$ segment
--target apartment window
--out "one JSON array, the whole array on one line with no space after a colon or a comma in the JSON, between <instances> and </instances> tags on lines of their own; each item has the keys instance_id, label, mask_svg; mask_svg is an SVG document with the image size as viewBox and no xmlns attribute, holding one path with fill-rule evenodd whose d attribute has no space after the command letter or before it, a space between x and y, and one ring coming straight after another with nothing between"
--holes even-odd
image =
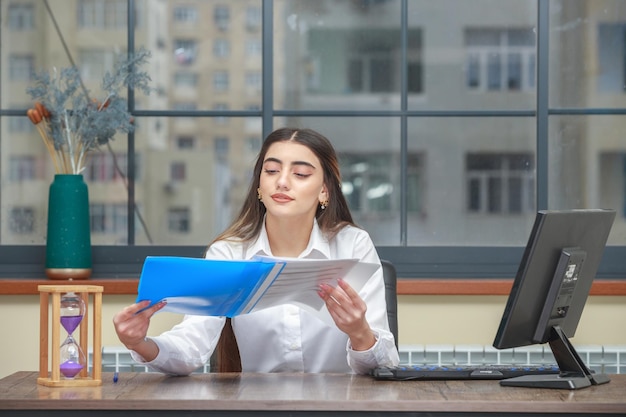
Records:
<instances>
[{"instance_id":1,"label":"apartment window","mask_svg":"<svg viewBox=\"0 0 626 417\"><path fill-rule=\"evenodd\" d=\"M181 136L176 139L176 148L180 150L193 149L195 148L196 139L192 136Z\"/></svg>"},{"instance_id":2,"label":"apartment window","mask_svg":"<svg viewBox=\"0 0 626 417\"><path fill-rule=\"evenodd\" d=\"M355 55L349 58L348 67L348 73L349 87L351 92L388 92L392 91L392 69L391 54L381 51Z\"/></svg>"},{"instance_id":3,"label":"apartment window","mask_svg":"<svg viewBox=\"0 0 626 417\"><path fill-rule=\"evenodd\" d=\"M228 57L230 53L230 45L228 40L224 39L217 39L214 41L213 52L214 56L220 58Z\"/></svg>"},{"instance_id":4,"label":"apartment window","mask_svg":"<svg viewBox=\"0 0 626 417\"><path fill-rule=\"evenodd\" d=\"M226 103L216 103L214 106L214 110L222 112L222 111L225 112L229 110L229 105ZM229 119L228 117L222 116L217 116L213 118L213 119L216 124L224 125L228 123Z\"/></svg>"},{"instance_id":5,"label":"apartment window","mask_svg":"<svg viewBox=\"0 0 626 417\"><path fill-rule=\"evenodd\" d=\"M127 223L128 219L127 214L127 204L92 203L90 206L90 219L91 231L96 234L122 234L126 232L128 227Z\"/></svg>"},{"instance_id":6,"label":"apartment window","mask_svg":"<svg viewBox=\"0 0 626 417\"><path fill-rule=\"evenodd\" d=\"M467 29L465 33L466 59L466 85L471 90L504 91L532 91L535 86L535 32L531 29Z\"/></svg>"},{"instance_id":7,"label":"apartment window","mask_svg":"<svg viewBox=\"0 0 626 417\"><path fill-rule=\"evenodd\" d=\"M79 0L78 5L78 24L80 28L91 29L122 29L126 27L127 23L127 4L126 0Z\"/></svg>"},{"instance_id":8,"label":"apartment window","mask_svg":"<svg viewBox=\"0 0 626 417\"><path fill-rule=\"evenodd\" d=\"M467 210L472 213L497 214L515 214L528 213L535 210L535 203L534 192L535 188L534 167L534 155L525 153L508 154L471 153L466 156L467 198Z\"/></svg>"},{"instance_id":9,"label":"apartment window","mask_svg":"<svg viewBox=\"0 0 626 417\"><path fill-rule=\"evenodd\" d=\"M262 138L261 138L257 136L251 136L246 139L245 144L245 149L247 153L255 155L260 151L262 142Z\"/></svg>"},{"instance_id":10,"label":"apartment window","mask_svg":"<svg viewBox=\"0 0 626 417\"><path fill-rule=\"evenodd\" d=\"M399 154L389 153L364 154L352 153L341 153L339 157L343 179L342 189L352 211L362 218L372 215L388 214L399 209L400 204L399 184L394 169L399 163ZM410 175L408 177L412 187L409 208L409 212L418 212L422 211L421 200L423 182L420 177L423 165L421 155L417 154L409 154Z\"/></svg>"},{"instance_id":11,"label":"apartment window","mask_svg":"<svg viewBox=\"0 0 626 417\"><path fill-rule=\"evenodd\" d=\"M214 150L216 158L220 161L226 161L228 158L229 149L230 145L230 141L228 137L216 137L214 141Z\"/></svg>"},{"instance_id":12,"label":"apartment window","mask_svg":"<svg viewBox=\"0 0 626 417\"><path fill-rule=\"evenodd\" d=\"M407 66L407 89L409 93L423 93L423 68L422 64L418 58L408 61Z\"/></svg>"},{"instance_id":13,"label":"apartment window","mask_svg":"<svg viewBox=\"0 0 626 417\"><path fill-rule=\"evenodd\" d=\"M257 71L248 71L245 75L245 83L248 93L260 93L262 88L262 81L261 72Z\"/></svg>"},{"instance_id":14,"label":"apartment window","mask_svg":"<svg viewBox=\"0 0 626 417\"><path fill-rule=\"evenodd\" d=\"M7 16L7 20L8 28L13 31L19 31L30 30L34 28L33 5L32 3L12 3L8 5Z\"/></svg>"},{"instance_id":15,"label":"apartment window","mask_svg":"<svg viewBox=\"0 0 626 417\"><path fill-rule=\"evenodd\" d=\"M170 180L173 181L180 182L185 181L186 177L186 166L185 162L176 161L171 163L170 164Z\"/></svg>"},{"instance_id":16,"label":"apartment window","mask_svg":"<svg viewBox=\"0 0 626 417\"><path fill-rule=\"evenodd\" d=\"M31 155L13 155L9 161L9 169L8 176L10 181L15 182L33 180L37 178L36 158Z\"/></svg>"},{"instance_id":17,"label":"apartment window","mask_svg":"<svg viewBox=\"0 0 626 417\"><path fill-rule=\"evenodd\" d=\"M198 19L198 13L197 8L193 6L189 6L185 5L186 6L176 6L174 9L174 20L179 23L184 23L188 24L192 23L196 23Z\"/></svg>"},{"instance_id":18,"label":"apartment window","mask_svg":"<svg viewBox=\"0 0 626 417\"><path fill-rule=\"evenodd\" d=\"M197 107L197 103L193 101L187 101L183 102L176 102L172 104L173 111L186 112L191 112L195 111ZM187 123L188 126L192 126L195 118L188 115L182 115L174 120L180 123Z\"/></svg>"},{"instance_id":19,"label":"apartment window","mask_svg":"<svg viewBox=\"0 0 626 417\"><path fill-rule=\"evenodd\" d=\"M259 29L261 25L261 9L258 7L251 6L246 8L246 26L247 30L251 31L255 31Z\"/></svg>"},{"instance_id":20,"label":"apartment window","mask_svg":"<svg viewBox=\"0 0 626 417\"><path fill-rule=\"evenodd\" d=\"M178 39L174 41L174 54L176 62L180 65L191 65L196 61L198 52L197 47L197 43L195 40L183 39Z\"/></svg>"},{"instance_id":21,"label":"apartment window","mask_svg":"<svg viewBox=\"0 0 626 417\"><path fill-rule=\"evenodd\" d=\"M196 110L197 106L196 102L190 101L186 101L184 102L177 102L173 104L173 109L177 111L180 111L187 112Z\"/></svg>"},{"instance_id":22,"label":"apartment window","mask_svg":"<svg viewBox=\"0 0 626 417\"><path fill-rule=\"evenodd\" d=\"M9 76L12 81L27 81L31 80L33 75L34 69L34 57L29 54L11 54L9 57Z\"/></svg>"},{"instance_id":23,"label":"apartment window","mask_svg":"<svg viewBox=\"0 0 626 417\"><path fill-rule=\"evenodd\" d=\"M189 72L177 71L174 75L174 85L178 87L190 87L195 88L198 83L198 74Z\"/></svg>"},{"instance_id":24,"label":"apartment window","mask_svg":"<svg viewBox=\"0 0 626 417\"><path fill-rule=\"evenodd\" d=\"M108 182L120 179L126 175L127 159L127 154L121 153L112 154L103 150L102 152L97 152L92 154L85 170L85 178L90 182ZM122 172L117 172L118 167Z\"/></svg>"},{"instance_id":25,"label":"apartment window","mask_svg":"<svg viewBox=\"0 0 626 417\"><path fill-rule=\"evenodd\" d=\"M245 52L247 57L250 58L254 58L258 57L262 55L262 43L260 39L247 39L245 42Z\"/></svg>"},{"instance_id":26,"label":"apartment window","mask_svg":"<svg viewBox=\"0 0 626 417\"><path fill-rule=\"evenodd\" d=\"M34 233L35 228L35 213L33 207L12 207L10 212L9 221L9 231L15 234L20 234L18 235Z\"/></svg>"},{"instance_id":27,"label":"apartment window","mask_svg":"<svg viewBox=\"0 0 626 417\"><path fill-rule=\"evenodd\" d=\"M392 29L319 29L315 28L308 31L308 50L303 73L308 91L318 93L334 93L338 91L344 94L366 93L375 94L396 92L400 91L401 79L401 54L399 48L400 31ZM422 93L421 33L420 29L410 29L408 34L407 57L408 89L409 93ZM334 59L324 58L331 54L344 62L337 63ZM340 77L337 73L338 68L342 68L343 73Z\"/></svg>"},{"instance_id":28,"label":"apartment window","mask_svg":"<svg viewBox=\"0 0 626 417\"><path fill-rule=\"evenodd\" d=\"M609 93L622 92L626 91L626 23L621 22L619 23L601 23L598 28L598 39L597 43L599 63L597 67L598 77L598 90L602 92Z\"/></svg>"},{"instance_id":29,"label":"apartment window","mask_svg":"<svg viewBox=\"0 0 626 417\"><path fill-rule=\"evenodd\" d=\"M168 231L176 233L186 233L190 231L190 209L183 207L179 207L177 208L170 208L168 211Z\"/></svg>"},{"instance_id":30,"label":"apartment window","mask_svg":"<svg viewBox=\"0 0 626 417\"><path fill-rule=\"evenodd\" d=\"M249 116L251 117L246 117L245 122L246 129L252 131L260 129L260 118L257 116ZM250 104L245 106L246 111L256 112L260 112L261 108L259 104Z\"/></svg>"},{"instance_id":31,"label":"apartment window","mask_svg":"<svg viewBox=\"0 0 626 417\"><path fill-rule=\"evenodd\" d=\"M229 87L229 73L226 71L218 71L213 74L213 87L214 91L219 92L223 92L228 91Z\"/></svg>"},{"instance_id":32,"label":"apartment window","mask_svg":"<svg viewBox=\"0 0 626 417\"><path fill-rule=\"evenodd\" d=\"M216 6L214 10L214 22L217 28L223 31L227 30L229 26L230 22L230 12L228 6Z\"/></svg>"},{"instance_id":33,"label":"apartment window","mask_svg":"<svg viewBox=\"0 0 626 417\"><path fill-rule=\"evenodd\" d=\"M410 191L407 195L407 212L411 214L424 214L425 210L425 203L424 199L426 183L424 176L424 171L425 167L424 156L422 153L409 153L407 156L407 189ZM400 204L400 194L396 192L396 198L399 208Z\"/></svg>"}]
</instances>

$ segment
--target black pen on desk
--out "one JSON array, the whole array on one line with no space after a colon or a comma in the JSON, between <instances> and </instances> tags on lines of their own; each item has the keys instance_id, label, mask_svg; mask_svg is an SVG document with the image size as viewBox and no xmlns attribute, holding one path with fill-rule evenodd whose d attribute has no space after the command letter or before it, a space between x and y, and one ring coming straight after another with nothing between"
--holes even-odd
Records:
<instances>
[{"instance_id":1,"label":"black pen on desk","mask_svg":"<svg viewBox=\"0 0 626 417\"><path fill-rule=\"evenodd\" d=\"M117 383L118 381L119 376L119 372L115 371L117 372L114 372L113 379L113 383Z\"/></svg>"}]
</instances>

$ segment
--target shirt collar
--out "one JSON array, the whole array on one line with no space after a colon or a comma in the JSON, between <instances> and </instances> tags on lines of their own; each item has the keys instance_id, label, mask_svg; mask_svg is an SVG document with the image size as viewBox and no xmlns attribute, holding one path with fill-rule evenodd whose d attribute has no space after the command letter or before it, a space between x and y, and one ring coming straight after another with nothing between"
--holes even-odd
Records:
<instances>
[{"instance_id":1,"label":"shirt collar","mask_svg":"<svg viewBox=\"0 0 626 417\"><path fill-rule=\"evenodd\" d=\"M322 259L330 259L330 244L319 227L316 219L314 219L313 227L307 247L299 256L299 258ZM246 253L246 259L250 259L256 255L273 256L269 243L264 219L260 233L256 240L250 244Z\"/></svg>"}]
</instances>

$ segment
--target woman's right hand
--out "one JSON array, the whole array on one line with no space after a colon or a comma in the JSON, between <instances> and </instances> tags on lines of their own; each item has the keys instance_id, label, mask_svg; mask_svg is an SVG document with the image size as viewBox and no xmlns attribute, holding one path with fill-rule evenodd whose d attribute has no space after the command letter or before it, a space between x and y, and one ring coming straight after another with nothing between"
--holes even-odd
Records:
<instances>
[{"instance_id":1,"label":"woman's right hand","mask_svg":"<svg viewBox=\"0 0 626 417\"><path fill-rule=\"evenodd\" d=\"M154 342L146 339L148 329L151 317L165 306L166 302L160 302L148 307L150 304L150 300L145 300L126 307L115 315L113 319L114 327L119 339L128 349L136 351L148 361L154 359L158 353L158 348Z\"/></svg>"}]
</instances>

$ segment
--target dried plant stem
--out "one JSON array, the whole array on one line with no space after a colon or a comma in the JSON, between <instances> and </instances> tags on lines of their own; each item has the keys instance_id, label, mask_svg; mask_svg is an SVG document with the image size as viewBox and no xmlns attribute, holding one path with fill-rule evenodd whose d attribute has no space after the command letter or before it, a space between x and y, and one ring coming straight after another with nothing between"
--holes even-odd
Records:
<instances>
[{"instance_id":1,"label":"dried plant stem","mask_svg":"<svg viewBox=\"0 0 626 417\"><path fill-rule=\"evenodd\" d=\"M47 123L44 121L36 125L36 127L52 159L56 173L62 173L59 166L58 159L55 154L54 144L53 141L47 133L48 129ZM41 126L43 122L44 126Z\"/></svg>"},{"instance_id":2,"label":"dried plant stem","mask_svg":"<svg viewBox=\"0 0 626 417\"><path fill-rule=\"evenodd\" d=\"M70 127L70 122L67 111L65 111L64 114L65 127L65 131L66 143L68 147L69 157L71 168L71 173L76 174L76 169L74 157L74 145L72 137L72 133Z\"/></svg>"},{"instance_id":3,"label":"dried plant stem","mask_svg":"<svg viewBox=\"0 0 626 417\"><path fill-rule=\"evenodd\" d=\"M84 145L80 141L79 144L77 154L77 165L79 169L78 173L82 172L84 169L86 165L86 154Z\"/></svg>"},{"instance_id":4,"label":"dried plant stem","mask_svg":"<svg viewBox=\"0 0 626 417\"><path fill-rule=\"evenodd\" d=\"M71 173L70 166L69 168L68 156L66 152L64 152L62 148L61 148L57 150L57 152L61 160L62 160L63 169L63 173L67 173L65 174Z\"/></svg>"},{"instance_id":5,"label":"dried plant stem","mask_svg":"<svg viewBox=\"0 0 626 417\"><path fill-rule=\"evenodd\" d=\"M63 132L64 143L55 143L50 133L50 127L48 118L44 117L39 121L34 121L35 126L46 147L53 161L55 172L58 174L79 174L85 169L88 151L82 141L75 137L70 129L66 127ZM67 113L65 115L65 126L69 126Z\"/></svg>"}]
</instances>

